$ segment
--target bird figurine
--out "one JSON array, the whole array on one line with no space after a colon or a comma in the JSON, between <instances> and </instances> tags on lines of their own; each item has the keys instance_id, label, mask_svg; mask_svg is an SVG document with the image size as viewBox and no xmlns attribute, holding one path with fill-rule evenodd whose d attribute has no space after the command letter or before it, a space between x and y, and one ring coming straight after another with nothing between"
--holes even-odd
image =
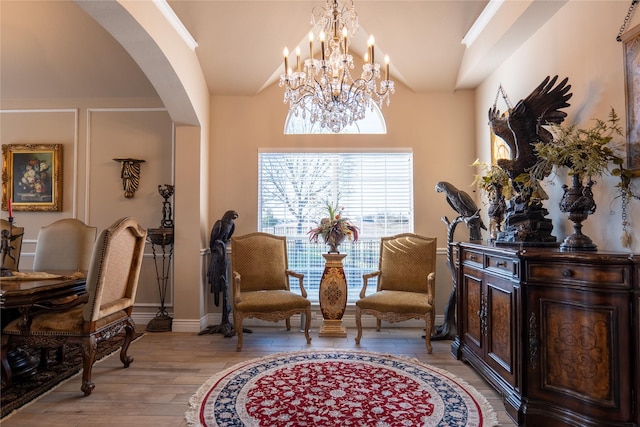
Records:
<instances>
[{"instance_id":1,"label":"bird figurine","mask_svg":"<svg viewBox=\"0 0 640 427\"><path fill-rule=\"evenodd\" d=\"M456 188L455 186L448 182L441 181L437 183L435 188L438 193L445 193L446 199L448 203L465 221L470 231L470 240L482 240L481 229L487 230L486 226L479 215L479 210L475 202L469 194Z\"/></svg>"},{"instance_id":2,"label":"bird figurine","mask_svg":"<svg viewBox=\"0 0 640 427\"><path fill-rule=\"evenodd\" d=\"M573 96L569 91L572 86L567 84L568 78L564 79L556 85L558 76L551 78L547 76L536 89L524 99L519 101L514 108L509 110L508 115L501 115L494 105L489 111L489 124L494 134L503 139L511 151L511 159L500 159L496 162L509 176L513 180L536 164L537 156L532 145L539 142L550 143L553 139L553 135L542 126L553 124L559 124L563 122L567 114L559 109L571 106L567 101Z\"/></svg>"},{"instance_id":3,"label":"bird figurine","mask_svg":"<svg viewBox=\"0 0 640 427\"><path fill-rule=\"evenodd\" d=\"M208 280L211 287L211 291L214 295L215 306L219 305L221 292L226 292L227 284L227 270L226 245L230 240L235 229L235 225L234 220L238 218L238 213L234 210L225 211L223 217L215 222L210 235L210 248L211 256L208 271Z\"/></svg>"}]
</instances>

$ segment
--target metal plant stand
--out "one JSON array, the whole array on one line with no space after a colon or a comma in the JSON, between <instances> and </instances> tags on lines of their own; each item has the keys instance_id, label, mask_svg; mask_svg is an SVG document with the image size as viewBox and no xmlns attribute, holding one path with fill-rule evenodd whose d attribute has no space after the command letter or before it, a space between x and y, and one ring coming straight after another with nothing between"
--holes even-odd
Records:
<instances>
[{"instance_id":1,"label":"metal plant stand","mask_svg":"<svg viewBox=\"0 0 640 427\"><path fill-rule=\"evenodd\" d=\"M167 312L165 305L167 290L169 279L174 246L174 233L171 204L168 200L174 193L174 186L170 185L159 185L158 190L161 196L164 198L162 211L163 217L160 228L149 228L147 231L147 240L151 243L160 300L160 307L154 318L147 325L146 330L150 332L163 332L172 330L172 318Z\"/></svg>"},{"instance_id":2,"label":"metal plant stand","mask_svg":"<svg viewBox=\"0 0 640 427\"><path fill-rule=\"evenodd\" d=\"M156 315L147 325L146 331L155 332L171 331L172 327L172 319L166 311L165 302L170 269L173 252L173 228L157 228L155 229L148 229L148 240L151 242L160 299L160 307Z\"/></svg>"}]
</instances>

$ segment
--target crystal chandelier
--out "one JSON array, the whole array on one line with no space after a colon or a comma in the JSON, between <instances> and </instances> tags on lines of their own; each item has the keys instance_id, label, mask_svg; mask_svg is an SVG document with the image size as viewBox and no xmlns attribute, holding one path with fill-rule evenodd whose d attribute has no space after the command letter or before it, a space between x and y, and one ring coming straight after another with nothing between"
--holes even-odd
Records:
<instances>
[{"instance_id":1,"label":"crystal chandelier","mask_svg":"<svg viewBox=\"0 0 640 427\"><path fill-rule=\"evenodd\" d=\"M380 65L375 63L374 38L370 37L368 43L368 51L365 55L363 69L359 78L353 79L349 70L354 69L353 58L349 53L350 39L359 29L358 18L352 0L346 1L341 7L337 0L327 1L325 7L314 7L312 11L312 29L309 34L309 57L301 63L300 49L296 47L296 70L292 72L289 66L289 50L284 48L284 72L281 76L279 85L285 87L284 102L289 102L290 110L296 117L300 115L314 124L319 123L321 127L337 133L344 128L365 117L367 109L372 110L374 101L381 109L384 102L389 105L389 95L394 92L394 82L389 79L389 57L385 57L386 66L384 79L378 84L380 77ZM314 40L320 42L320 58L314 58Z\"/></svg>"}]
</instances>

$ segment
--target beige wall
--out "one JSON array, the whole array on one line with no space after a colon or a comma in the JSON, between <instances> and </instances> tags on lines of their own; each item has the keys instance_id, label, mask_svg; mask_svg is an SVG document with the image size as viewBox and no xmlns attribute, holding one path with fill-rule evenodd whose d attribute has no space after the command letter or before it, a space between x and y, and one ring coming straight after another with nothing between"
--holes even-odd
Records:
<instances>
[{"instance_id":1,"label":"beige wall","mask_svg":"<svg viewBox=\"0 0 640 427\"><path fill-rule=\"evenodd\" d=\"M498 86L502 84L513 104L525 97L547 76L559 75L561 79L567 76L572 87L573 96L569 102L571 106L565 109L568 114L565 123L578 123L580 127L591 127L593 118L606 119L612 106L625 124L626 118L622 44L615 40L630 3L626 1L583 1L571 0L509 58L478 88L475 105L477 145L478 154L486 161L490 158L489 132L486 124L486 113L493 103ZM631 249L623 248L620 242L621 230L621 205L614 189L616 179L606 176L599 179L594 189L598 210L584 222L583 232L594 240L600 250L616 250L640 252L640 202L636 200L630 205L630 216L634 240ZM545 204L554 223L554 234L561 240L573 231L566 215L559 211L558 205L562 192L561 186L566 180L559 176L547 189L551 197ZM636 13L628 28L640 24L640 16ZM636 195L640 190L640 179L635 179Z\"/></svg>"},{"instance_id":2,"label":"beige wall","mask_svg":"<svg viewBox=\"0 0 640 427\"><path fill-rule=\"evenodd\" d=\"M27 253L32 252L38 227L62 217L78 217L103 229L116 217L134 213L146 227L159 225L161 202L156 185L176 181L176 246L181 264L190 267L176 276L175 313L174 330L196 330L219 314L203 284L208 235L201 225L211 226L229 208L240 212L235 233L242 234L257 229L257 154L259 148L340 148L357 149L410 147L414 154L415 232L437 236L440 249L437 286L437 311L441 315L452 283L445 261L446 227L440 218L456 214L434 189L436 181L448 181L471 194L474 170L469 166L477 156L489 160L489 133L485 118L500 82L514 103L528 94L547 75L569 76L574 92L568 119L581 122L605 115L611 105L624 117L624 89L622 69L622 46L614 40L629 2L588 2L571 0L540 30L483 82L476 91L416 94L399 84L390 106L383 109L388 129L388 135L340 135L286 136L282 134L286 111L281 89L275 84L254 97L211 97L210 123L200 122L201 127L177 126L175 152L171 119L163 112L129 110L164 107L159 100L2 100L1 143L58 142L65 144L65 191L63 213L17 213L16 220L27 228ZM619 249L619 203L613 200L610 178L597 184L598 211L586 221L584 230L603 249ZM148 161L143 166L141 188L133 200L123 200L118 165L112 157L139 156ZM144 284L136 305L136 313L154 314L156 284L150 257L145 260ZM548 205L559 239L569 231L568 220L556 209L560 184L550 189L552 198ZM455 239L467 240L468 231L460 225ZM47 112L10 112L17 109L43 109ZM632 217L638 217L638 202L633 203ZM640 245L635 241L633 251L640 252ZM200 138L210 141L207 147L200 143ZM640 229L638 224L632 224L636 235Z\"/></svg>"},{"instance_id":3,"label":"beige wall","mask_svg":"<svg viewBox=\"0 0 640 427\"><path fill-rule=\"evenodd\" d=\"M227 210L234 209L240 214L235 222L237 235L256 231L258 208L258 150L262 148L311 149L336 149L357 150L409 148L414 152L414 186L415 232L437 237L442 259L446 258L443 251L446 247L446 226L440 217L447 215L452 219L457 215L446 202L444 195L434 192L437 181L448 181L471 194L474 169L469 167L475 158L473 127L473 91L415 94L400 84L388 107L382 108L388 131L387 135L282 135L288 107L282 101L283 96L281 87L274 85L255 97L213 97L211 112L211 142L210 165L211 170L209 208L212 215L211 224ZM443 312L450 292L452 280L449 271L441 268L437 275L437 304L439 313ZM457 230L458 239L468 239L468 232L463 224Z\"/></svg>"},{"instance_id":4,"label":"beige wall","mask_svg":"<svg viewBox=\"0 0 640 427\"><path fill-rule=\"evenodd\" d=\"M19 102L3 101L3 108L0 112L0 140L2 144L50 143L63 145L62 174L63 195L62 212L38 212L14 211L16 224L25 228L20 269L28 269L32 266L38 231L42 226L63 218L77 218L101 230L109 226L119 217L132 216L138 219L144 227L159 227L162 219L162 199L157 190L158 184L173 183L173 125L166 111L154 100L121 100L117 102L98 100L23 101ZM147 247L136 304L137 313L153 315L158 306L159 297L151 249ZM125 199L120 174L120 164L112 159L127 157L143 159L139 189L132 199ZM166 300L169 305L174 304L171 292ZM12 110L12 104L20 106Z\"/></svg>"}]
</instances>

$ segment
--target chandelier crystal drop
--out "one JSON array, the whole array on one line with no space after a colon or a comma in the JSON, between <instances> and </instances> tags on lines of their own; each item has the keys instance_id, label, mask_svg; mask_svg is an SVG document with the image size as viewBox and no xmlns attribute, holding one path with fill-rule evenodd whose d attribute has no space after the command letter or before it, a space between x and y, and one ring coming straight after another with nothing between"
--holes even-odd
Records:
<instances>
[{"instance_id":1,"label":"chandelier crystal drop","mask_svg":"<svg viewBox=\"0 0 640 427\"><path fill-rule=\"evenodd\" d=\"M394 82L389 79L389 57L385 57L386 66L384 80L380 80L380 65L375 62L374 37L370 37L368 43L368 51L364 59L363 70L359 78L354 79L349 71L354 68L353 57L349 52L350 38L354 36L359 27L357 14L352 1L347 1L341 5L335 0L331 1L327 0L325 7L313 7L311 21L312 29L309 35L309 56L302 64L300 48L296 49L296 68L293 72L289 66L289 50L284 48L284 72L281 76L279 85L285 88L284 102L289 104L290 112L330 130L335 133L365 117L367 109L372 110L375 102L381 109L386 100L387 107L390 102L389 95L394 92ZM320 58L314 58L314 44L317 40L320 44Z\"/></svg>"}]
</instances>

